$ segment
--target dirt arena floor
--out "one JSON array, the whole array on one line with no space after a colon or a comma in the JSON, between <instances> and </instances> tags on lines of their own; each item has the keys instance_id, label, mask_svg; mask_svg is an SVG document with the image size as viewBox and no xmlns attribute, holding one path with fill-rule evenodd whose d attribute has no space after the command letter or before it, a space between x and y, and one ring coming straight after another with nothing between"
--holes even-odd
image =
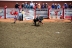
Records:
<instances>
[{"instance_id":1,"label":"dirt arena floor","mask_svg":"<svg viewBox=\"0 0 72 48\"><path fill-rule=\"evenodd\" d=\"M54 19L56 20L50 19L44 19L43 22L45 24L38 26L34 26L32 22L32 20L17 21L17 23L15 24L13 24L14 19L0 19L0 48L72 48L72 22L71 24L70 20L60 20Z\"/></svg>"},{"instance_id":2,"label":"dirt arena floor","mask_svg":"<svg viewBox=\"0 0 72 48\"><path fill-rule=\"evenodd\" d=\"M64 19L44 19L43 22L72 22L70 20ZM8 18L10 19L0 19L1 22L13 22L15 20L11 18L12 19ZM17 23L24 22L33 22L33 20L26 20L22 21L17 21Z\"/></svg>"}]
</instances>

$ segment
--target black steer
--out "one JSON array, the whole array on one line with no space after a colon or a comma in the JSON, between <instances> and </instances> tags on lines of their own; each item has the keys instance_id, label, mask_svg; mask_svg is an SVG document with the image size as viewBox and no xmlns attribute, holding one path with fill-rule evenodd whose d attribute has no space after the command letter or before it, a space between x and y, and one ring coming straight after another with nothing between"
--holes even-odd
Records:
<instances>
[{"instance_id":1,"label":"black steer","mask_svg":"<svg viewBox=\"0 0 72 48\"><path fill-rule=\"evenodd\" d=\"M44 24L42 22L43 18L44 17L40 16L34 19L33 20L35 27L37 25L36 22L38 22L38 25L40 23Z\"/></svg>"}]
</instances>

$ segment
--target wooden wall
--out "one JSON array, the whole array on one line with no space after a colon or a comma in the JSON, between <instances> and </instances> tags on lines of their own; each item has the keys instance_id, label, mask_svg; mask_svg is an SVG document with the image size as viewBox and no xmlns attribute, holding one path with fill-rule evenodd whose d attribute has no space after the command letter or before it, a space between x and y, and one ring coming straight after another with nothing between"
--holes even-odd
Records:
<instances>
[{"instance_id":1,"label":"wooden wall","mask_svg":"<svg viewBox=\"0 0 72 48\"><path fill-rule=\"evenodd\" d=\"M4 7L6 4L8 7L9 8L13 8L16 2L18 2L21 6L21 3L27 2L25 1L0 1L0 7ZM67 4L72 3L72 1L33 1L36 3L48 3L48 5L51 5L53 3L60 3L62 5L65 3L69 3ZM29 2L31 1L26 1Z\"/></svg>"}]
</instances>

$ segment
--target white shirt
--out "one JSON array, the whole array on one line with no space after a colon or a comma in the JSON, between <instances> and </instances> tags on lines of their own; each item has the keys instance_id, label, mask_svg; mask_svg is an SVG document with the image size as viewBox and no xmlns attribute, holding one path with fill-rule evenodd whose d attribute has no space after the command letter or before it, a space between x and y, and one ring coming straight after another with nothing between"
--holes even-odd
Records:
<instances>
[{"instance_id":1,"label":"white shirt","mask_svg":"<svg viewBox=\"0 0 72 48\"><path fill-rule=\"evenodd\" d=\"M30 6L34 6L34 4L32 3L30 3Z\"/></svg>"}]
</instances>

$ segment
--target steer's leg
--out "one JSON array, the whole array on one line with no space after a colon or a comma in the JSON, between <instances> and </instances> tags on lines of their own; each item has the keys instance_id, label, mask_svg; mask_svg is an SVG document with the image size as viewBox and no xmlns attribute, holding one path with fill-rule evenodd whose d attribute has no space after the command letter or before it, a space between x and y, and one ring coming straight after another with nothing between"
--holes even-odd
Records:
<instances>
[{"instance_id":1,"label":"steer's leg","mask_svg":"<svg viewBox=\"0 0 72 48\"><path fill-rule=\"evenodd\" d=\"M36 19L32 20L34 21L34 25L36 26Z\"/></svg>"},{"instance_id":2,"label":"steer's leg","mask_svg":"<svg viewBox=\"0 0 72 48\"><path fill-rule=\"evenodd\" d=\"M38 21L42 24L43 24L42 21Z\"/></svg>"},{"instance_id":3,"label":"steer's leg","mask_svg":"<svg viewBox=\"0 0 72 48\"><path fill-rule=\"evenodd\" d=\"M36 23L35 21L35 25L36 27Z\"/></svg>"}]
</instances>

